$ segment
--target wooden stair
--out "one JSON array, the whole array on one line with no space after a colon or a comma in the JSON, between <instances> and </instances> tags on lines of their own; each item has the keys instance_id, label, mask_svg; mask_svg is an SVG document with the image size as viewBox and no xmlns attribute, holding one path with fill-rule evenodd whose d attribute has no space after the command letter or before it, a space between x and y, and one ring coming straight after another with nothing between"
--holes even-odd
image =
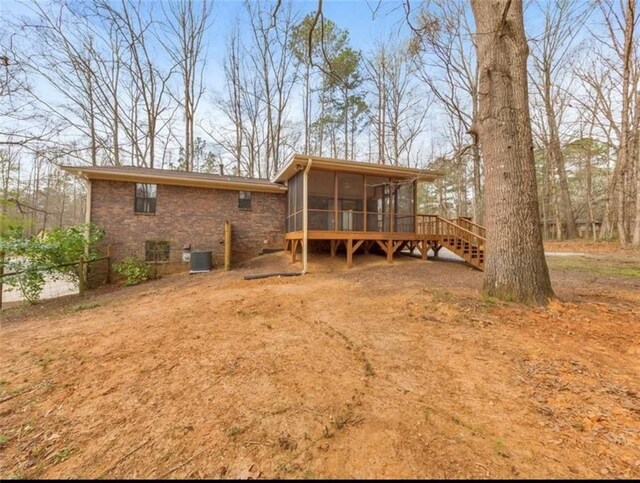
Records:
<instances>
[{"instance_id":1,"label":"wooden stair","mask_svg":"<svg viewBox=\"0 0 640 483\"><path fill-rule=\"evenodd\" d=\"M448 249L465 260L470 265L479 270L484 271L486 246L486 231L484 227L471 222L463 218L452 220L438 217L438 236L440 245Z\"/></svg>"}]
</instances>

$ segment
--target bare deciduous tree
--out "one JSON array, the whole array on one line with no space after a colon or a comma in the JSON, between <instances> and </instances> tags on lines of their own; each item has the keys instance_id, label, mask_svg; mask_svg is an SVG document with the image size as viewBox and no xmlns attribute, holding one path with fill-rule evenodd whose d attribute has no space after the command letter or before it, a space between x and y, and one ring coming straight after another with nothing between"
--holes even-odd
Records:
<instances>
[{"instance_id":1,"label":"bare deciduous tree","mask_svg":"<svg viewBox=\"0 0 640 483\"><path fill-rule=\"evenodd\" d=\"M531 78L537 94L541 97L544 110L545 130L544 143L550 161L555 168L558 178L562 212L568 238L575 238L578 234L562 148L560 129L563 112L567 106L570 67L569 58L574 41L588 13L584 6L579 6L569 0L552 0L540 6L544 19L544 27L539 40L533 42L532 56L534 69Z\"/></svg>"},{"instance_id":2,"label":"bare deciduous tree","mask_svg":"<svg viewBox=\"0 0 640 483\"><path fill-rule=\"evenodd\" d=\"M170 57L175 64L182 80L182 96L173 95L183 110L184 120L184 168L188 171L192 170L195 156L195 137L194 132L196 112L204 91L204 70L206 63L206 54L204 39L205 34L210 26L209 20L211 11L209 0L201 0L197 4L192 0L178 0L168 4L165 14L167 29L171 35L169 41L163 43Z\"/></svg>"}]
</instances>

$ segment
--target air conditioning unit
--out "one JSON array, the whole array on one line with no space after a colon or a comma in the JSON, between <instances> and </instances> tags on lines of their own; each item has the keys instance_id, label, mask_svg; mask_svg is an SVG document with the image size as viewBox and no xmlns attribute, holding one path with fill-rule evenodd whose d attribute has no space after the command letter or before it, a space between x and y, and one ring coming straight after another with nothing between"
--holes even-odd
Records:
<instances>
[{"instance_id":1,"label":"air conditioning unit","mask_svg":"<svg viewBox=\"0 0 640 483\"><path fill-rule=\"evenodd\" d=\"M210 272L212 267L212 251L192 251L190 258L190 274L199 273Z\"/></svg>"}]
</instances>

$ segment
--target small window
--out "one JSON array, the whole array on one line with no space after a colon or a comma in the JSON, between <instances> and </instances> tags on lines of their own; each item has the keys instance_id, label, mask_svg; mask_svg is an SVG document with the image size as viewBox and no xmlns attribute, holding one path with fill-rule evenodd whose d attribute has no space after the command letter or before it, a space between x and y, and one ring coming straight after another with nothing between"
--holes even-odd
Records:
<instances>
[{"instance_id":1,"label":"small window","mask_svg":"<svg viewBox=\"0 0 640 483\"><path fill-rule=\"evenodd\" d=\"M145 241L145 261L150 262L169 262L170 247L168 241Z\"/></svg>"},{"instance_id":2,"label":"small window","mask_svg":"<svg viewBox=\"0 0 640 483\"><path fill-rule=\"evenodd\" d=\"M244 210L251 210L251 206L252 192L240 191L239 193L238 208Z\"/></svg>"},{"instance_id":3,"label":"small window","mask_svg":"<svg viewBox=\"0 0 640 483\"><path fill-rule=\"evenodd\" d=\"M147 213L152 214L156 212L156 185L152 184L136 183L135 188L135 213Z\"/></svg>"}]
</instances>

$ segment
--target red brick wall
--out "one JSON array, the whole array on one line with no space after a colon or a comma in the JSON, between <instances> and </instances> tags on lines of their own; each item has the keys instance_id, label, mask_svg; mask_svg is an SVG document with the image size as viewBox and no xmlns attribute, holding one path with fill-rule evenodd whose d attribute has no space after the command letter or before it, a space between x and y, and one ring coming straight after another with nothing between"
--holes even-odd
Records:
<instances>
[{"instance_id":1,"label":"red brick wall","mask_svg":"<svg viewBox=\"0 0 640 483\"><path fill-rule=\"evenodd\" d=\"M106 230L104 245L110 245L114 263L129 255L145 258L145 241L170 241L170 262L182 263L183 244L190 243L192 250L212 250L214 266L223 265L224 255L223 241L224 233L224 220L230 220L232 230L232 263L240 261L259 255L264 248L283 248L286 195L282 194L252 192L252 211L238 209L238 191L163 185L157 185L157 202L155 214L134 214L134 183L92 180L91 221Z\"/></svg>"}]
</instances>

